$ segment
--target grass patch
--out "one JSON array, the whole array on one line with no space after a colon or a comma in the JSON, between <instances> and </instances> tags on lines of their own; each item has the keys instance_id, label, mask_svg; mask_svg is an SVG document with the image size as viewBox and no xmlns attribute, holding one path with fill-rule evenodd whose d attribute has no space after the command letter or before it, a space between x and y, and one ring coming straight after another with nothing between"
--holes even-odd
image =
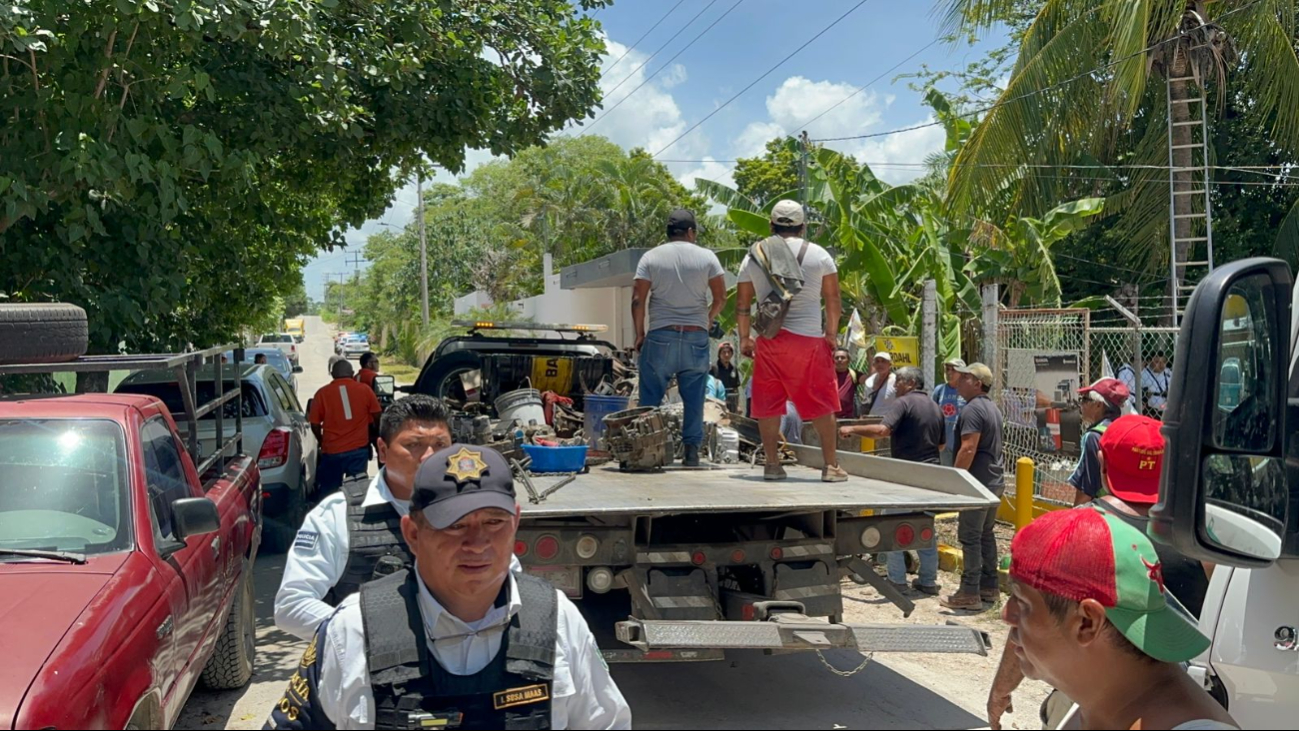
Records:
<instances>
[{"instance_id":1,"label":"grass patch","mask_svg":"<svg viewBox=\"0 0 1299 731\"><path fill-rule=\"evenodd\" d=\"M398 385L406 385L414 383L420 372L420 368L398 363L381 363L381 372L388 375L392 375Z\"/></svg>"}]
</instances>

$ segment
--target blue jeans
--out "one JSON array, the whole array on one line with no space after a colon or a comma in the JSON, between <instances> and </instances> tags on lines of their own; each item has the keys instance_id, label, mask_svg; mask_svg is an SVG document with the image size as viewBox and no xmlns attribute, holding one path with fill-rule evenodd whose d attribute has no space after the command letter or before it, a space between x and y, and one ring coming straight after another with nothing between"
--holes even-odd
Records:
<instances>
[{"instance_id":1,"label":"blue jeans","mask_svg":"<svg viewBox=\"0 0 1299 731\"><path fill-rule=\"evenodd\" d=\"M703 440L703 412L709 367L709 344L706 330L678 332L668 328L661 328L648 333L642 346L639 361L640 406L657 407L661 405L671 378L676 377L684 409L682 431L682 443L688 445L701 445Z\"/></svg>"},{"instance_id":2,"label":"blue jeans","mask_svg":"<svg viewBox=\"0 0 1299 731\"><path fill-rule=\"evenodd\" d=\"M345 475L362 475L367 473L370 456L370 446L360 448L345 452L331 454L321 453L318 459L317 474L317 489L322 495L330 491L337 489L342 485Z\"/></svg>"},{"instance_id":3,"label":"blue jeans","mask_svg":"<svg viewBox=\"0 0 1299 731\"><path fill-rule=\"evenodd\" d=\"M937 580L939 558L937 548L922 548L917 550L919 561L919 583L924 586L936 586ZM906 584L905 560L904 551L886 552L887 572L889 581L896 584Z\"/></svg>"}]
</instances>

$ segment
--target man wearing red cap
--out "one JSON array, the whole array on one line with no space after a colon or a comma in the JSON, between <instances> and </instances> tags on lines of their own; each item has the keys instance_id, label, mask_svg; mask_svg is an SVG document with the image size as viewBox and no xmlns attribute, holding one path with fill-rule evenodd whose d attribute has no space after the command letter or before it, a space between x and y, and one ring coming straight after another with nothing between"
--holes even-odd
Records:
<instances>
[{"instance_id":1,"label":"man wearing red cap","mask_svg":"<svg viewBox=\"0 0 1299 731\"><path fill-rule=\"evenodd\" d=\"M1128 415L1113 422L1100 440L1100 472L1105 491L1094 503L1078 510L1099 509L1145 536L1149 508L1157 501L1165 444L1158 421L1144 416ZM1165 589L1193 616L1199 616L1208 586L1207 575L1199 562L1188 559L1166 545L1154 544ZM1011 695L1024 678L1021 657L1012 638L1008 641L989 694L988 711L991 728L1000 728L1000 716L1011 707ZM1056 691L1043 707L1043 720L1046 728L1056 728L1060 719L1073 703L1061 691ZM1013 545L1012 553L1019 549Z\"/></svg>"},{"instance_id":2,"label":"man wearing red cap","mask_svg":"<svg viewBox=\"0 0 1299 731\"><path fill-rule=\"evenodd\" d=\"M1076 469L1067 482L1076 489L1075 506L1096 499L1102 491L1099 461L1099 441L1114 420L1120 417L1128 406L1130 393L1128 387L1120 380L1113 378L1102 378L1080 391L1082 418L1091 427L1083 434L1080 457Z\"/></svg>"}]
</instances>

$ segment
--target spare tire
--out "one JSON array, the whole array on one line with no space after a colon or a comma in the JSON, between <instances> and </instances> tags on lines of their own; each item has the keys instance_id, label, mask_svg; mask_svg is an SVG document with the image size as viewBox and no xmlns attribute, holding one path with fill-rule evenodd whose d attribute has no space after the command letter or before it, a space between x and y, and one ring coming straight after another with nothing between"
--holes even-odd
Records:
<instances>
[{"instance_id":1,"label":"spare tire","mask_svg":"<svg viewBox=\"0 0 1299 731\"><path fill-rule=\"evenodd\" d=\"M45 303L18 303L14 304L0 304L0 364L53 363L74 360L86 353L88 335L86 312L80 307L69 304Z\"/></svg>"}]
</instances>

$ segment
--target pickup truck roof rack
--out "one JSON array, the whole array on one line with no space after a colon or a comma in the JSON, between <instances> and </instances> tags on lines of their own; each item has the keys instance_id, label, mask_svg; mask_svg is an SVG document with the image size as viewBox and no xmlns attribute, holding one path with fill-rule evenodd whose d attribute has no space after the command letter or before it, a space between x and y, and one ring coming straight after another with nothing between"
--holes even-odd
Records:
<instances>
[{"instance_id":1,"label":"pickup truck roof rack","mask_svg":"<svg viewBox=\"0 0 1299 731\"><path fill-rule=\"evenodd\" d=\"M237 373L245 358L245 347L227 344L185 353L158 354L98 355L84 356L66 362L0 365L0 375L106 372L117 370L139 371L146 370L171 370L175 374L184 405L184 412L171 414L178 424L183 424L187 433L188 449L200 477L215 465L219 472L224 470L226 454L238 454L242 449L243 420L242 415L242 388L237 381L230 390L225 390L226 377L223 373L222 355L227 351L233 351L235 368L230 375ZM208 458L202 459L197 424L199 419L215 411L217 440L225 434L223 405L233 400L240 403L235 412L236 428L233 436L219 445ZM223 385L214 388L214 398L198 404L196 388L198 370L207 362L215 369L214 381Z\"/></svg>"}]
</instances>

